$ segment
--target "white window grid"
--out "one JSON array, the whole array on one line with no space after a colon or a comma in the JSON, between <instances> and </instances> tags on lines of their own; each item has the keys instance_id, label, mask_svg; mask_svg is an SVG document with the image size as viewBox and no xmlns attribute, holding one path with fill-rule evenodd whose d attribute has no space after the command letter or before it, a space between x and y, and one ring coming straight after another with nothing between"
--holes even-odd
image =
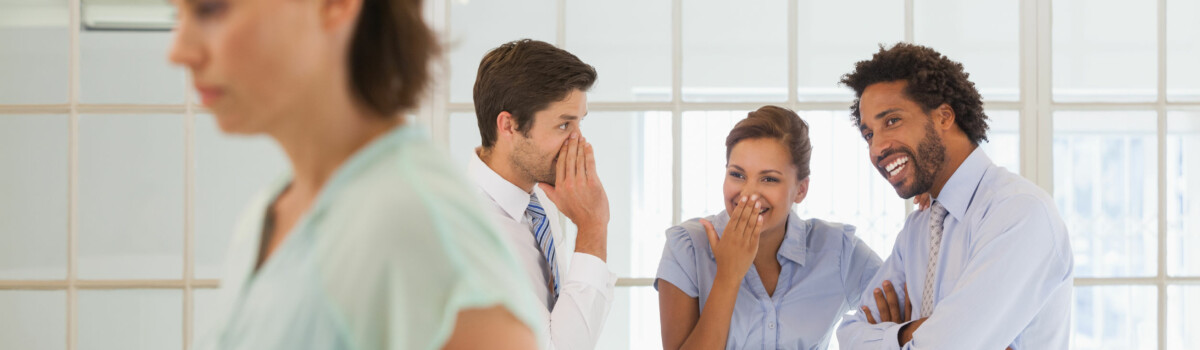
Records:
<instances>
[{"instance_id":1,"label":"white window grid","mask_svg":"<svg viewBox=\"0 0 1200 350\"><path fill-rule=\"evenodd\" d=\"M32 105L0 105L0 115L67 115L69 123L67 278L60 280L0 280L0 290L66 291L67 350L78 349L78 292L82 290L121 290L154 289L179 290L183 292L183 348L189 348L194 335L193 314L194 290L218 288L219 279L194 279L194 141L196 116L205 112L188 92L184 104L86 104L79 101L80 33L79 28L81 0L68 0L69 18L69 90L66 104ZM87 114L170 114L184 116L185 166L184 270L180 279L79 279L77 254L78 208L78 141L80 116ZM1158 215L1158 250L1156 274L1151 277L1081 277L1075 279L1075 286L1154 286L1157 292L1157 341L1159 349L1167 349L1167 290L1169 286L1200 285L1200 277L1171 276L1166 273L1167 231L1166 202L1167 185L1165 167L1168 111L1200 111L1200 102L1173 102L1166 99L1166 22L1167 0L1157 0L1157 99L1153 102L1136 103L1080 102L1054 102L1052 94L1052 4L1050 0L1020 0L1020 99L1016 101L985 101L986 110L1020 111L1020 148L1021 174L1049 192L1053 189L1053 112L1058 111L1153 111L1157 112ZM797 0L788 1L788 87L787 101L732 102L692 102L682 100L682 0L671 0L672 100L665 102L591 102L589 111L669 111L672 115L673 162L673 222L680 222L681 194L681 141L682 117L685 111L752 110L767 104L783 105L794 110L846 110L847 101L810 102L800 100L796 71L799 52L796 38L798 25ZM450 113L475 111L470 103L451 103L448 83L440 76L425 98L424 106L412 116L431 128L436 141L444 145L448 142ZM427 2L424 15L439 32L448 33L450 19L450 0ZM567 0L557 0L555 45L565 44ZM904 0L904 41L913 43L914 21L914 0ZM653 278L618 278L617 286L623 288L650 287ZM442 61L438 71L446 71L449 62ZM190 79L183 88L190 91Z\"/></svg>"}]
</instances>

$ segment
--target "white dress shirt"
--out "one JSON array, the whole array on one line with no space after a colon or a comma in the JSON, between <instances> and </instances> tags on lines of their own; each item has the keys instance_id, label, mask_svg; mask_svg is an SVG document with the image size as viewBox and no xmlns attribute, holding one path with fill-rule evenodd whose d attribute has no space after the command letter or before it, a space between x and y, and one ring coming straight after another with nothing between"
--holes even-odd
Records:
<instances>
[{"instance_id":1,"label":"white dress shirt","mask_svg":"<svg viewBox=\"0 0 1200 350\"><path fill-rule=\"evenodd\" d=\"M554 349L594 349L612 304L616 277L608 268L605 262L594 255L575 252L575 235L567 230L567 219L558 212L556 206L536 185L534 191L545 210L557 254L556 258L561 278L559 295L556 301L548 287L550 278L549 267L532 233L529 218L525 213L532 195L506 180L488 166L478 157L478 148L468 163L468 177L476 183L485 201L483 205L485 213L490 217L517 256L520 265L524 267L538 299L544 302L546 324L549 328L543 334L549 335L549 339L542 339L543 347Z\"/></svg>"}]
</instances>

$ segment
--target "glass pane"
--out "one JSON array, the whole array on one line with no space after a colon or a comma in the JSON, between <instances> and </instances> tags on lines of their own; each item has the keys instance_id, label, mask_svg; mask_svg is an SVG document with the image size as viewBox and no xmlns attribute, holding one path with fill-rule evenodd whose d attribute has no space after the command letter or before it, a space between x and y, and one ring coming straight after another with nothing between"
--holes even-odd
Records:
<instances>
[{"instance_id":1,"label":"glass pane","mask_svg":"<svg viewBox=\"0 0 1200 350\"><path fill-rule=\"evenodd\" d=\"M65 349L67 336L66 325L66 304L67 300L65 291L0 291L0 313L0 349L36 349L40 350Z\"/></svg>"},{"instance_id":2,"label":"glass pane","mask_svg":"<svg viewBox=\"0 0 1200 350\"><path fill-rule=\"evenodd\" d=\"M216 316L215 308L217 307L218 303L219 292L215 289L193 289L193 309L192 313L193 321L193 339L204 336L208 331L214 327L213 323Z\"/></svg>"},{"instance_id":3,"label":"glass pane","mask_svg":"<svg viewBox=\"0 0 1200 350\"><path fill-rule=\"evenodd\" d=\"M453 159L455 164L465 171L470 157L475 156L474 149L482 145L481 137L479 131L476 115L473 113L452 113L449 117L449 150L451 159Z\"/></svg>"},{"instance_id":4,"label":"glass pane","mask_svg":"<svg viewBox=\"0 0 1200 350\"><path fill-rule=\"evenodd\" d=\"M182 290L130 290L102 291L85 290L78 293L78 346L79 350L104 349L154 350L171 349L179 349L183 346L182 331L183 309Z\"/></svg>"},{"instance_id":5,"label":"glass pane","mask_svg":"<svg viewBox=\"0 0 1200 350\"><path fill-rule=\"evenodd\" d=\"M672 225L672 157L671 112L593 112L581 124L583 133L594 146L597 166L610 203L610 211L608 259L610 269L619 276L655 277L665 241L664 231Z\"/></svg>"},{"instance_id":6,"label":"glass pane","mask_svg":"<svg viewBox=\"0 0 1200 350\"><path fill-rule=\"evenodd\" d=\"M870 163L867 146L845 111L800 111L800 116L810 125L810 136L813 149L810 162L811 172L808 196L796 208L798 215L803 218L815 218L854 225L856 229L856 235L864 240L872 249L885 257L892 249L895 238L902 227L906 215L904 201Z\"/></svg>"},{"instance_id":7,"label":"glass pane","mask_svg":"<svg viewBox=\"0 0 1200 350\"><path fill-rule=\"evenodd\" d=\"M690 101L784 101L787 97L787 6L784 0L753 0L733 2L725 1L703 0L685 2L682 6L682 71L683 99Z\"/></svg>"},{"instance_id":8,"label":"glass pane","mask_svg":"<svg viewBox=\"0 0 1200 350\"><path fill-rule=\"evenodd\" d=\"M185 71L169 63L166 56L172 39L172 32L130 31L100 31L84 30L80 35L80 101L86 103L183 104L185 88Z\"/></svg>"},{"instance_id":9,"label":"glass pane","mask_svg":"<svg viewBox=\"0 0 1200 350\"><path fill-rule=\"evenodd\" d=\"M1019 99L1020 59L1019 34L1019 0L993 1L916 0L914 6L914 39L919 44L928 45L953 60L962 63L985 100L998 100L1015 101Z\"/></svg>"},{"instance_id":10,"label":"glass pane","mask_svg":"<svg viewBox=\"0 0 1200 350\"><path fill-rule=\"evenodd\" d=\"M991 160L997 165L1004 168L1013 173L1020 174L1020 148L1019 111L998 111L994 110L986 112L989 118L988 142L982 143L981 146Z\"/></svg>"},{"instance_id":11,"label":"glass pane","mask_svg":"<svg viewBox=\"0 0 1200 350\"><path fill-rule=\"evenodd\" d=\"M69 128L67 116L57 115L41 115L27 116L1 115L0 120L0 162L6 169L0 172L0 223L0 279L64 279L66 274L68 199L68 162Z\"/></svg>"},{"instance_id":12,"label":"glass pane","mask_svg":"<svg viewBox=\"0 0 1200 350\"><path fill-rule=\"evenodd\" d=\"M201 279L223 278L224 258L228 243L237 222L252 197L258 194L288 169L287 160L274 142L264 136L252 137L223 135L211 115L197 115L195 127L195 229L194 233L195 251L195 277Z\"/></svg>"},{"instance_id":13,"label":"glass pane","mask_svg":"<svg viewBox=\"0 0 1200 350\"><path fill-rule=\"evenodd\" d=\"M184 130L181 115L86 115L81 117L79 136L78 268L80 279L181 278L183 273L184 183Z\"/></svg>"},{"instance_id":14,"label":"glass pane","mask_svg":"<svg viewBox=\"0 0 1200 350\"><path fill-rule=\"evenodd\" d=\"M25 0L21 1L6 1L0 4L0 78L0 104L55 104L67 102L69 79L69 58L68 5L66 0Z\"/></svg>"},{"instance_id":15,"label":"glass pane","mask_svg":"<svg viewBox=\"0 0 1200 350\"><path fill-rule=\"evenodd\" d=\"M1059 112L1054 114L1054 195L1057 205L1070 233L1075 259L1075 276L1083 277L1154 276L1157 268L1157 171L1156 114L1152 112Z\"/></svg>"},{"instance_id":16,"label":"glass pane","mask_svg":"<svg viewBox=\"0 0 1200 350\"><path fill-rule=\"evenodd\" d=\"M1194 331L1200 328L1200 286L1191 285L1187 286L1168 286L1168 300L1167 313L1168 337L1167 341L1168 349L1175 350L1180 350L1193 348L1200 343L1200 332Z\"/></svg>"},{"instance_id":17,"label":"glass pane","mask_svg":"<svg viewBox=\"0 0 1200 350\"><path fill-rule=\"evenodd\" d=\"M1200 101L1200 66L1196 65L1196 60L1200 55L1200 35L1196 35L1200 30L1200 2L1192 0L1167 0L1167 17L1166 22L1167 34L1167 99L1174 101Z\"/></svg>"},{"instance_id":18,"label":"glass pane","mask_svg":"<svg viewBox=\"0 0 1200 350\"><path fill-rule=\"evenodd\" d=\"M556 24L557 8L555 0L512 0L508 1L450 1L450 24L447 51L450 61L450 102L473 102L472 91L480 61L487 52L503 43L524 38L539 40L554 44L556 36Z\"/></svg>"},{"instance_id":19,"label":"glass pane","mask_svg":"<svg viewBox=\"0 0 1200 350\"><path fill-rule=\"evenodd\" d=\"M1053 92L1055 101L1152 101L1156 99L1157 73L1156 0L1054 0L1053 5Z\"/></svg>"},{"instance_id":20,"label":"glass pane","mask_svg":"<svg viewBox=\"0 0 1200 350\"><path fill-rule=\"evenodd\" d=\"M802 101L849 101L853 99L853 91L839 84L841 76L853 70L855 62L868 59L878 50L880 43L889 46L904 39L904 5L903 1L879 0L850 0L838 1L798 0L798 6L797 60L798 99ZM832 14L854 13L854 21L858 23L870 23L870 25L848 25L845 17ZM868 8L872 11L859 11Z\"/></svg>"},{"instance_id":21,"label":"glass pane","mask_svg":"<svg viewBox=\"0 0 1200 350\"><path fill-rule=\"evenodd\" d=\"M1157 337L1156 288L1152 286L1095 286L1093 287L1076 287L1072 320L1074 332L1070 349L1086 350L1095 349L1152 349L1157 347Z\"/></svg>"},{"instance_id":22,"label":"glass pane","mask_svg":"<svg viewBox=\"0 0 1200 350\"><path fill-rule=\"evenodd\" d=\"M1168 115L1168 126L1166 163L1168 244L1168 274L1176 276L1193 276L1200 275L1200 257L1194 253L1200 251L1200 150L1200 113L1173 112Z\"/></svg>"},{"instance_id":23,"label":"glass pane","mask_svg":"<svg viewBox=\"0 0 1200 350\"><path fill-rule=\"evenodd\" d=\"M657 292L653 287L647 286L638 287L618 287L615 291L615 300L597 345L597 349L614 350L622 349L641 350L662 349L658 296Z\"/></svg>"},{"instance_id":24,"label":"glass pane","mask_svg":"<svg viewBox=\"0 0 1200 350\"><path fill-rule=\"evenodd\" d=\"M669 101L671 97L671 1L610 0L606 1L577 1L566 3L566 48L585 62L594 66L598 72L598 80L588 94L589 101ZM618 22L622 25L611 25Z\"/></svg>"},{"instance_id":25,"label":"glass pane","mask_svg":"<svg viewBox=\"0 0 1200 350\"><path fill-rule=\"evenodd\" d=\"M725 209L723 197L723 182L726 163L724 141L732 127L747 115L748 111L690 111L682 113L681 160L681 211L680 219L685 221L694 218L714 215Z\"/></svg>"}]
</instances>

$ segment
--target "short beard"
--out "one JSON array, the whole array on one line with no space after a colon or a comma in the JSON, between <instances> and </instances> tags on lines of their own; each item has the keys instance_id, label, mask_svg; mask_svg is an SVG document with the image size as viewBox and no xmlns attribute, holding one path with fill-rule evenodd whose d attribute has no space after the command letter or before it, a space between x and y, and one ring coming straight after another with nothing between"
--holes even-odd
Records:
<instances>
[{"instance_id":1,"label":"short beard","mask_svg":"<svg viewBox=\"0 0 1200 350\"><path fill-rule=\"evenodd\" d=\"M897 194L902 198L909 199L919 194L926 193L932 189L934 180L937 174L942 170L946 156L946 149L931 120L926 125L926 136L918 146L920 153L914 154L911 149L903 148L897 151L905 153L914 161L909 163L913 168L913 183L909 186L896 187Z\"/></svg>"},{"instance_id":2,"label":"short beard","mask_svg":"<svg viewBox=\"0 0 1200 350\"><path fill-rule=\"evenodd\" d=\"M524 175L536 182L554 185L556 176L555 165L557 153L548 157L539 155L536 147L530 138L522 137L516 138L514 153L511 154L510 159L513 165Z\"/></svg>"}]
</instances>

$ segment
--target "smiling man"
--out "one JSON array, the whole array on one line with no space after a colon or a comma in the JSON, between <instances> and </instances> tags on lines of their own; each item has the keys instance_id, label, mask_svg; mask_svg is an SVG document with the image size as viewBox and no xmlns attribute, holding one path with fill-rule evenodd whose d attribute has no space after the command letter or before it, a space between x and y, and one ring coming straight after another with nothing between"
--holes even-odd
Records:
<instances>
[{"instance_id":1,"label":"smiling man","mask_svg":"<svg viewBox=\"0 0 1200 350\"><path fill-rule=\"evenodd\" d=\"M988 121L980 96L960 64L927 47L900 43L856 64L855 70L843 77L842 83L855 91L857 99L851 107L852 117L869 149L869 159L903 199L929 191L933 200L931 209L910 213L892 251L874 278L861 299L865 304L857 313L845 317L838 333L840 346L847 349L1064 349L1068 347L1072 286L1073 258L1067 232L1050 196L1035 184L994 164L978 145L987 140Z\"/></svg>"},{"instance_id":2,"label":"smiling man","mask_svg":"<svg viewBox=\"0 0 1200 350\"><path fill-rule=\"evenodd\" d=\"M484 206L516 252L533 286L534 293L544 304L548 329L541 343L552 349L593 349L611 306L616 278L606 266L607 231L609 204L596 169L592 147L581 134L580 125L587 113L586 92L596 80L596 70L570 53L545 42L526 39L507 43L487 53L480 64L474 89L474 102L482 143L468 164L468 173L489 203ZM578 235L569 235L559 217L559 212L576 225Z\"/></svg>"}]
</instances>

